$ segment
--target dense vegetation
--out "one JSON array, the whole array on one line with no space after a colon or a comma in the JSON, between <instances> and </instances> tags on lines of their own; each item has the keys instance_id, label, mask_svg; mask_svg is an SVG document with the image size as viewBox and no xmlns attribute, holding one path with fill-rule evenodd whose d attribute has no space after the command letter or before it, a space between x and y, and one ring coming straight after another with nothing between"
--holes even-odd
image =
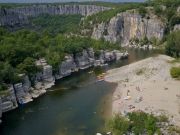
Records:
<instances>
[{"instance_id":1,"label":"dense vegetation","mask_svg":"<svg viewBox=\"0 0 180 135\"><path fill-rule=\"evenodd\" d=\"M176 32L172 32L172 33L168 35L167 39L166 52L168 55L175 57L180 57L180 31L174 31Z\"/></svg>"},{"instance_id":2,"label":"dense vegetation","mask_svg":"<svg viewBox=\"0 0 180 135\"><path fill-rule=\"evenodd\" d=\"M113 132L113 135L121 135L129 133L133 133L132 132L136 135L144 134L145 133L149 135L154 135L155 133L160 134L160 129L157 125L157 122L166 122L168 121L167 117L163 116L157 117L153 116L153 115L142 112L131 112L133 113L129 113L127 117L122 117L124 116L117 115L111 119L111 120L107 122L107 129Z\"/></svg>"},{"instance_id":3,"label":"dense vegetation","mask_svg":"<svg viewBox=\"0 0 180 135\"><path fill-rule=\"evenodd\" d=\"M43 31L45 30L51 33L56 33L54 34L61 33L76 33L80 28L79 29L79 24L81 20L82 15L51 15L45 14L38 17L34 18L32 18L31 21L36 31Z\"/></svg>"},{"instance_id":4,"label":"dense vegetation","mask_svg":"<svg viewBox=\"0 0 180 135\"><path fill-rule=\"evenodd\" d=\"M175 78L180 79L180 67L172 67L170 71L172 77Z\"/></svg>"},{"instance_id":5,"label":"dense vegetation","mask_svg":"<svg viewBox=\"0 0 180 135\"><path fill-rule=\"evenodd\" d=\"M35 61L40 58L44 57L51 66L52 64L54 73L57 71L58 66L60 63L64 58L65 54L75 54L80 52L84 49L91 47L92 47L97 51L101 49L110 49L117 48L119 47L115 44L111 44L107 42L100 40L99 41L88 38L78 37L73 36L69 37L66 36L61 34L58 34L55 36L47 32L39 33L32 31L26 30L22 30L14 32L9 32L1 27L0 32L0 83L3 84L15 83L15 82L19 81L18 73L25 73L31 77L42 68L35 66ZM4 85L2 85L1 87L0 85L0 90L4 89Z\"/></svg>"}]
</instances>

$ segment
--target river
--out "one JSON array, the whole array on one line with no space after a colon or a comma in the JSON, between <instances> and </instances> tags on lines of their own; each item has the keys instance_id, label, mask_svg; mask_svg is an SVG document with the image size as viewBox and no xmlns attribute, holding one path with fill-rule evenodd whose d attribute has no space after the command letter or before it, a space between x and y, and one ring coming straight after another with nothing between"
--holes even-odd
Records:
<instances>
[{"instance_id":1,"label":"river","mask_svg":"<svg viewBox=\"0 0 180 135\"><path fill-rule=\"evenodd\" d=\"M115 90L116 85L102 81L103 82L96 82L96 76L101 73L113 68L120 67L145 58L155 55L159 53L159 51L147 51L131 49L129 51L130 55L128 60L122 60L112 63L105 67L101 68L92 68L72 75L56 82L56 84L53 88L49 89L47 93L32 102L27 104L7 113L3 114L3 122L0 126L0 135L95 135L95 133L103 131L105 121L104 116L106 116L111 109L110 105L111 101L108 95L112 95L114 88Z\"/></svg>"}]
</instances>

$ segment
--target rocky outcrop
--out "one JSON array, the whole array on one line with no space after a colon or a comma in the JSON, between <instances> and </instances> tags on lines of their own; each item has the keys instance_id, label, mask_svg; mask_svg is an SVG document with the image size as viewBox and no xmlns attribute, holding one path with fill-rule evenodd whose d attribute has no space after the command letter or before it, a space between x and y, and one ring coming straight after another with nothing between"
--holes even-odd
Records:
<instances>
[{"instance_id":1,"label":"rocky outcrop","mask_svg":"<svg viewBox=\"0 0 180 135\"><path fill-rule=\"evenodd\" d=\"M154 37L161 40L164 35L164 31L165 27L163 23L158 19L155 17L146 18L142 18L141 15L137 14L127 13L129 12L125 12L120 14L119 14L111 19L108 23L106 23L102 22L102 23L97 25L94 29L92 34L92 38L96 39L100 39L102 38L106 40L114 43L116 42L120 42L126 44L128 43L130 39L135 38L135 37L141 39L145 37L145 36L149 39L153 38Z\"/></svg>"},{"instance_id":2,"label":"rocky outcrop","mask_svg":"<svg viewBox=\"0 0 180 135\"><path fill-rule=\"evenodd\" d=\"M52 66L48 65L45 59L41 59L36 62L37 67L38 66L41 66L42 68L42 72L37 73L35 78L34 80L34 84L35 82L33 89L31 83L28 76L21 74L23 75L19 75L23 78L23 81L14 85L14 89L16 94L17 102L20 104L25 104L29 102L33 101L33 98L36 98L45 93L47 89L53 86L55 82L55 80L52 74Z\"/></svg>"},{"instance_id":3,"label":"rocky outcrop","mask_svg":"<svg viewBox=\"0 0 180 135\"><path fill-rule=\"evenodd\" d=\"M107 62L120 59L128 56L128 52L122 53L117 50L111 51L107 51L101 50L99 56L95 58L95 54L93 48L87 48L89 49L85 49L80 53L76 54L75 56L71 55L67 55L64 60L59 66L59 72L54 77L52 73L52 66L48 65L45 59L43 58L36 61L36 65L42 67L42 71L36 74L34 78L30 79L35 81L33 87L28 76L24 74L22 74L18 75L22 78L22 81L9 87L9 88L6 93L6 94L0 96L0 119L3 113L14 109L18 106L17 102L20 104L25 104L29 102L33 101L33 99L38 97L43 94L46 93L46 90L54 85L55 81L55 79L53 78L60 79L70 75L74 72L79 70L80 69L86 69L93 66L102 66Z\"/></svg>"},{"instance_id":4,"label":"rocky outcrop","mask_svg":"<svg viewBox=\"0 0 180 135\"><path fill-rule=\"evenodd\" d=\"M18 107L18 105L16 99L15 92L13 86L10 86L6 92L5 94L1 95L1 106L0 104L1 109L0 109L2 113L5 112L12 110Z\"/></svg>"},{"instance_id":5,"label":"rocky outcrop","mask_svg":"<svg viewBox=\"0 0 180 135\"><path fill-rule=\"evenodd\" d=\"M77 65L76 64L72 55L68 55L64 58L66 59L59 65L59 72L60 73L56 74L55 78L56 76L56 79L60 79L67 76L71 75L72 72L78 71Z\"/></svg>"},{"instance_id":6,"label":"rocky outcrop","mask_svg":"<svg viewBox=\"0 0 180 135\"><path fill-rule=\"evenodd\" d=\"M93 60L95 60L89 56L91 55L89 55L87 50L84 50L80 53L76 54L75 58L75 62L76 62L78 68L81 69L86 69L92 66L94 64Z\"/></svg>"},{"instance_id":7,"label":"rocky outcrop","mask_svg":"<svg viewBox=\"0 0 180 135\"><path fill-rule=\"evenodd\" d=\"M20 7L4 9L0 9L0 26L4 26L9 25L11 26L19 24L27 24L28 22L28 17L36 17L42 14L58 15L67 14L79 14L85 16L91 15L105 10L109 10L111 8L101 6L91 5L53 5L43 4L45 5L35 5Z\"/></svg>"},{"instance_id":8,"label":"rocky outcrop","mask_svg":"<svg viewBox=\"0 0 180 135\"><path fill-rule=\"evenodd\" d=\"M26 92L24 88L22 83L19 83L14 85L17 99L18 103L23 104L33 101L31 97L28 92Z\"/></svg>"},{"instance_id":9,"label":"rocky outcrop","mask_svg":"<svg viewBox=\"0 0 180 135\"><path fill-rule=\"evenodd\" d=\"M7 9L0 9L0 26L11 26L16 25L27 24L29 22L27 16L23 15L18 15L20 14L11 11Z\"/></svg>"},{"instance_id":10,"label":"rocky outcrop","mask_svg":"<svg viewBox=\"0 0 180 135\"><path fill-rule=\"evenodd\" d=\"M36 78L36 83L41 82L43 82L44 88L47 89L53 86L55 82L55 79L52 72L52 66L47 64L46 60L43 58L41 59L37 61L36 60L36 65L39 66L43 67L42 68L42 72L37 73Z\"/></svg>"}]
</instances>

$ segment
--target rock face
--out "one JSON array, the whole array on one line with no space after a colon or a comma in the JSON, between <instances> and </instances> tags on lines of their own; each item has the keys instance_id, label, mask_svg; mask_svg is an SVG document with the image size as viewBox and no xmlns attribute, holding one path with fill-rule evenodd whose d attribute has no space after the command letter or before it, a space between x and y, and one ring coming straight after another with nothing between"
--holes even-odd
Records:
<instances>
[{"instance_id":1,"label":"rock face","mask_svg":"<svg viewBox=\"0 0 180 135\"><path fill-rule=\"evenodd\" d=\"M16 24L27 24L28 22L28 17L36 17L42 14L58 15L67 14L79 14L85 16L91 15L105 10L109 10L111 8L101 6L91 5L51 5L45 4L47 5L34 5L21 7L6 9L0 9L0 26L4 26L8 25L12 26Z\"/></svg>"},{"instance_id":2,"label":"rock face","mask_svg":"<svg viewBox=\"0 0 180 135\"><path fill-rule=\"evenodd\" d=\"M86 69L90 67L94 64L94 55L93 57L94 53L93 55L92 50L84 50L80 53L76 54L75 58L75 62L76 62L78 68L81 69Z\"/></svg>"},{"instance_id":3,"label":"rock face","mask_svg":"<svg viewBox=\"0 0 180 135\"><path fill-rule=\"evenodd\" d=\"M64 58L66 59L59 65L59 72L56 76L55 75L56 79L58 79L71 75L71 73L77 71L78 70L76 64L72 55L68 55Z\"/></svg>"},{"instance_id":4,"label":"rock face","mask_svg":"<svg viewBox=\"0 0 180 135\"><path fill-rule=\"evenodd\" d=\"M19 84L15 84L14 88L15 86L15 90L18 103L20 104L24 104L29 102L33 100L32 99L28 92L25 92L24 87L23 89L23 84L21 83L17 83Z\"/></svg>"},{"instance_id":5,"label":"rock face","mask_svg":"<svg viewBox=\"0 0 180 135\"><path fill-rule=\"evenodd\" d=\"M17 102L20 104L25 104L29 102L33 101L33 99L38 97L43 94L46 93L46 89L47 89L53 86L55 82L54 78L59 79L69 75L73 72L77 71L80 69L86 69L93 66L101 66L107 62L113 61L114 60L118 60L122 58L126 57L129 55L126 53L121 53L121 52L117 50L111 51L107 51L101 50L99 57L95 58L95 54L93 48L87 48L89 49L85 49L80 53L76 54L75 56L71 55L67 55L64 60L59 66L59 73L54 77L52 73L52 66L48 65L45 59L43 58L36 61L36 65L42 67L42 71L36 74L34 78L31 78L31 80L34 79L35 83L33 86L33 88L28 76L23 74L19 75L23 78L21 82L14 84L14 88L12 85L7 91L7 94L1 95L0 98L0 119L2 115L2 113L15 109L18 105ZM0 122L1 124L1 119Z\"/></svg>"},{"instance_id":6,"label":"rock face","mask_svg":"<svg viewBox=\"0 0 180 135\"><path fill-rule=\"evenodd\" d=\"M129 40L136 37L137 38L141 39L146 36L149 40L150 39L154 37L160 39L164 36L164 31L165 27L162 22L154 17L148 19L144 18L137 14L133 14L126 12L119 14L111 19L108 23L102 23L95 27L92 34L92 38L96 39L100 39L102 38L106 40L114 43L116 42L120 42L125 44L129 42Z\"/></svg>"},{"instance_id":7,"label":"rock face","mask_svg":"<svg viewBox=\"0 0 180 135\"><path fill-rule=\"evenodd\" d=\"M11 26L23 24L27 24L28 23L28 19L27 16L23 15L18 15L20 14L11 11L7 9L0 9L0 26Z\"/></svg>"},{"instance_id":8,"label":"rock face","mask_svg":"<svg viewBox=\"0 0 180 135\"><path fill-rule=\"evenodd\" d=\"M42 72L37 73L36 78L36 82L40 82L42 81L45 87L45 89L52 87L54 85L55 81L52 71L52 66L47 64L46 60L45 59L41 59L37 61L36 60L36 65L39 66L43 67L42 68Z\"/></svg>"},{"instance_id":9,"label":"rock face","mask_svg":"<svg viewBox=\"0 0 180 135\"><path fill-rule=\"evenodd\" d=\"M0 108L1 112L0 113L6 112L14 109L18 107L18 105L16 99L16 98L13 87L11 85L7 91L7 94L2 95L1 97L1 101L0 102L1 102L0 106L1 110Z\"/></svg>"}]
</instances>

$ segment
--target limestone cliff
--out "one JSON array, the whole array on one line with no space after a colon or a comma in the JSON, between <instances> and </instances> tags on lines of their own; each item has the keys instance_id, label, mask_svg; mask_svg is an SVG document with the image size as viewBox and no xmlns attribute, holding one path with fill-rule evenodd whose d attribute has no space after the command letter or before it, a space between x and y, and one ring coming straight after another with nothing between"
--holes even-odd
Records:
<instances>
[{"instance_id":1,"label":"limestone cliff","mask_svg":"<svg viewBox=\"0 0 180 135\"><path fill-rule=\"evenodd\" d=\"M0 107L1 109L0 110L1 112L0 113L9 111L15 109L17 106L18 108L18 105L16 99L15 92L12 86L11 85L8 89L6 94L0 96L1 100L0 103L1 101Z\"/></svg>"},{"instance_id":2,"label":"limestone cliff","mask_svg":"<svg viewBox=\"0 0 180 135\"><path fill-rule=\"evenodd\" d=\"M1 9L0 10L0 26L4 26L8 25L12 26L16 24L27 24L28 22L28 17L36 17L42 14L58 15L67 14L79 14L85 16L91 15L102 11L110 9L111 8L101 6L91 5L50 5L47 4L43 5L35 5L20 7L5 9L7 8Z\"/></svg>"},{"instance_id":3,"label":"limestone cliff","mask_svg":"<svg viewBox=\"0 0 180 135\"><path fill-rule=\"evenodd\" d=\"M165 28L164 24L158 19L155 17L146 18L142 18L141 15L132 13L125 12L120 14L119 14L111 19L108 23L106 23L102 22L102 23L95 26L93 30L92 37L92 38L96 39L100 39L103 38L107 41L114 42L120 42L125 43L125 44L129 42L129 40L135 37L140 39L146 36L149 40L150 39L153 37L160 39L164 36L164 32Z\"/></svg>"},{"instance_id":4,"label":"limestone cliff","mask_svg":"<svg viewBox=\"0 0 180 135\"><path fill-rule=\"evenodd\" d=\"M53 77L52 70L52 66L48 64L44 58L42 58L36 61L36 65L42 67L42 71L37 73L31 80L34 80L34 85L32 85L30 81L28 76L24 74L22 74L18 75L22 78L22 81L16 84L12 85L10 85L8 89L6 94L2 95L0 95L0 119L2 115L1 114L14 109L19 106L17 105L20 104L25 104L29 102L33 101L33 99L38 97L43 94L46 93L46 90L51 87L55 84L55 79L53 78L59 79L71 75L71 73L84 69L94 66L101 66L107 62L113 61L114 60L118 60L122 58L126 57L129 55L127 53L123 53L117 50L112 51L102 50L100 55L96 60L95 55L93 48L87 48L89 49L85 49L81 52L74 55L75 56L71 55L70 54L66 56L64 61L59 64L59 72L54 76ZM1 124L1 119L0 122Z\"/></svg>"}]
</instances>

